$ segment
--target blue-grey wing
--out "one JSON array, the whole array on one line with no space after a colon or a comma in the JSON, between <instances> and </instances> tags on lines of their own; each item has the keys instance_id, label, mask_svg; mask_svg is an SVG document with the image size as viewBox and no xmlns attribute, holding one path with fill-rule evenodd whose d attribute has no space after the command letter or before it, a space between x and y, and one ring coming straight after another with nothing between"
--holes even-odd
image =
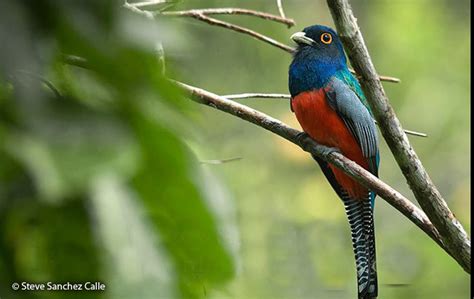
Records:
<instances>
[{"instance_id":1,"label":"blue-grey wing","mask_svg":"<svg viewBox=\"0 0 474 299\"><path fill-rule=\"evenodd\" d=\"M327 86L326 91L327 98L331 107L334 109L344 122L357 141L361 148L363 156L369 161L369 171L373 174L377 176L378 174L379 154L378 149L378 138L375 123L368 109L361 101L355 92L343 81L335 77L333 77Z\"/></svg>"}]
</instances>

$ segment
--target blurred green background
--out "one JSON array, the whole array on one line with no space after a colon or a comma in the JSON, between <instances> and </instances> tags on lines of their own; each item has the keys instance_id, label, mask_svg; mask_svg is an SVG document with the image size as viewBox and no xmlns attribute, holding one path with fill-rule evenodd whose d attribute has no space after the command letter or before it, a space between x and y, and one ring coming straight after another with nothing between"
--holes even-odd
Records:
<instances>
[{"instance_id":1,"label":"blurred green background","mask_svg":"<svg viewBox=\"0 0 474 299\"><path fill-rule=\"evenodd\" d=\"M166 75L220 94L251 92L287 92L287 70L291 57L288 53L243 35L187 18L161 18L154 22L123 8L122 1L88 1L0 1L0 298L280 298L356 298L355 270L348 228L342 205L312 159L297 147L257 127L213 109L190 102L165 80L155 51L161 41L166 53ZM470 233L470 83L470 1L386 0L355 0L351 2L378 73L402 78L401 84L383 83L404 128L427 132L430 138L409 137L416 151L454 213ZM375 209L380 298L469 298L469 276L427 236L380 198ZM294 28L246 16L224 16L219 18L255 29L287 44L292 33L315 23L334 26L324 0L283 1L286 13L298 23ZM99 281L107 284L104 292L11 291L12 282L72 282ZM279 14L274 0L182 1L169 10L214 7L244 7ZM413 198L388 148L382 141L380 178L407 196ZM241 101L299 128L286 100L248 100ZM65 64L65 54L87 58L87 68ZM241 158L230 163L210 164L207 160Z\"/></svg>"}]
</instances>

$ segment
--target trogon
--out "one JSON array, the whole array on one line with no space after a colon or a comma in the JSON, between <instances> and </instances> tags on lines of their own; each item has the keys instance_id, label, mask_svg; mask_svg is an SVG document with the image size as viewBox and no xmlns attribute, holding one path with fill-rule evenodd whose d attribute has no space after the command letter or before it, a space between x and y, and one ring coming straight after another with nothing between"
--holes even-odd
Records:
<instances>
[{"instance_id":1,"label":"trogon","mask_svg":"<svg viewBox=\"0 0 474 299\"><path fill-rule=\"evenodd\" d=\"M291 96L291 109L294 113L304 132L317 142L330 148L336 148L344 155L378 177L379 158L378 139L374 120L359 83L349 70L342 43L336 32L331 28L320 25L314 25L292 35L291 39L297 44L289 70L289 89ZM355 255L358 291L358 299L376 298L378 293L373 212L374 207L375 193L357 182L335 166L313 155L330 184L342 201L347 215L352 237L353 250Z\"/></svg>"}]
</instances>

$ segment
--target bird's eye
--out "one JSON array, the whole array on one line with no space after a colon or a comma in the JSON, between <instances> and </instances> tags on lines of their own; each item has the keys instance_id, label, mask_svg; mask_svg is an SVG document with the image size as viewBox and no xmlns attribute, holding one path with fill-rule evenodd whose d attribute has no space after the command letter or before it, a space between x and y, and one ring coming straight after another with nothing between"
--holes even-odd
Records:
<instances>
[{"instance_id":1,"label":"bird's eye","mask_svg":"<svg viewBox=\"0 0 474 299\"><path fill-rule=\"evenodd\" d=\"M325 44L330 44L332 41L332 35L329 33L323 33L320 38L321 42L323 42Z\"/></svg>"}]
</instances>

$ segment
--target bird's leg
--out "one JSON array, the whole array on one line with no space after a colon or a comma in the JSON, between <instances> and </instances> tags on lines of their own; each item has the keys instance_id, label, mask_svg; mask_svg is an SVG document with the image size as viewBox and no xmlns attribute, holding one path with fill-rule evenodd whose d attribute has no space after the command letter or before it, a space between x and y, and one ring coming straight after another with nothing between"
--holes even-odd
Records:
<instances>
[{"instance_id":1,"label":"bird's leg","mask_svg":"<svg viewBox=\"0 0 474 299\"><path fill-rule=\"evenodd\" d=\"M304 143L304 139L308 138L312 138L305 132L301 132L297 134L296 139L297 143L301 145L302 144Z\"/></svg>"},{"instance_id":2,"label":"bird's leg","mask_svg":"<svg viewBox=\"0 0 474 299\"><path fill-rule=\"evenodd\" d=\"M321 156L322 156L326 157L332 153L341 153L340 149L335 147L330 147L323 145L320 146ZM297 134L296 139L297 143L302 146L305 147L305 139L308 138L312 139L310 135L305 132L301 132Z\"/></svg>"},{"instance_id":3,"label":"bird's leg","mask_svg":"<svg viewBox=\"0 0 474 299\"><path fill-rule=\"evenodd\" d=\"M322 149L322 155L326 157L328 156L332 153L341 153L341 150L340 152L339 148L334 147L330 147L324 146Z\"/></svg>"}]
</instances>

